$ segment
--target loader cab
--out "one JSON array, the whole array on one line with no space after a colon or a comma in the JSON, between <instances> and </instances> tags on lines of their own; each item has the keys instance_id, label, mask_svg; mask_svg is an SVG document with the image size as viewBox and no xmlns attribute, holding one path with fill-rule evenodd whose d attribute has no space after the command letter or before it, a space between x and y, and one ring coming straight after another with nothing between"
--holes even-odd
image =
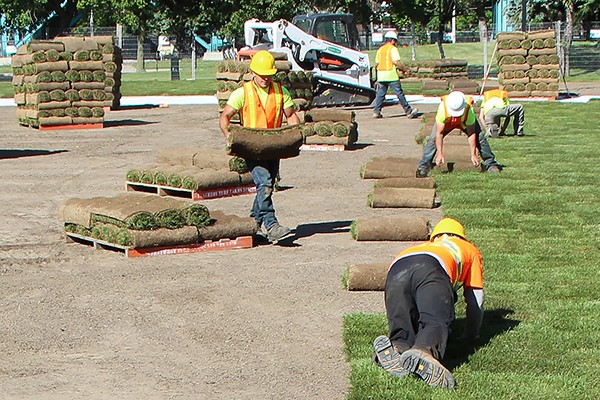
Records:
<instances>
[{"instance_id":1,"label":"loader cab","mask_svg":"<svg viewBox=\"0 0 600 400\"><path fill-rule=\"evenodd\" d=\"M335 43L345 47L361 51L361 44L359 40L358 32L352 14L336 14L320 13L318 14L313 14L297 15L292 19L292 23L307 33L320 39Z\"/></svg>"}]
</instances>

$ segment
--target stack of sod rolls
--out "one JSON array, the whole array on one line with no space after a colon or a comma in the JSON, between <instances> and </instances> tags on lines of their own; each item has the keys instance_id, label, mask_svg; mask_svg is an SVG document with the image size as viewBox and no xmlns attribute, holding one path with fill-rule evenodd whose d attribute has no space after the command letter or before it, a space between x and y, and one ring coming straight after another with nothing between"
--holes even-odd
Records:
<instances>
[{"instance_id":1,"label":"stack of sod rolls","mask_svg":"<svg viewBox=\"0 0 600 400\"><path fill-rule=\"evenodd\" d=\"M431 79L464 79L468 78L467 68L468 64L467 60L457 59L424 59L404 62L404 65L410 69L412 77Z\"/></svg>"},{"instance_id":2,"label":"stack of sod rolls","mask_svg":"<svg viewBox=\"0 0 600 400\"><path fill-rule=\"evenodd\" d=\"M208 240L227 238L233 239L240 236L253 236L256 232L256 224L253 218L243 218L218 212L211 213L206 206L199 204L192 204L178 199L132 193L126 193L111 197L99 197L87 199L69 199L59 209L59 219L64 225L65 232L110 243L129 248L141 248L199 243Z\"/></svg>"},{"instance_id":3,"label":"stack of sod rolls","mask_svg":"<svg viewBox=\"0 0 600 400\"><path fill-rule=\"evenodd\" d=\"M203 190L252 184L252 178L245 160L241 158L227 155L223 150L196 148L164 148L159 151L156 160L156 164L130 169L126 175L127 182L149 184L180 189L193 190Z\"/></svg>"},{"instance_id":4,"label":"stack of sod rolls","mask_svg":"<svg viewBox=\"0 0 600 400\"><path fill-rule=\"evenodd\" d=\"M216 88L216 96L218 100L219 112L221 112L226 104L232 92L243 84L245 80L251 80L251 75L249 72L249 67L250 61L243 61L225 60L218 63L216 77L217 81Z\"/></svg>"},{"instance_id":5,"label":"stack of sod rolls","mask_svg":"<svg viewBox=\"0 0 600 400\"><path fill-rule=\"evenodd\" d=\"M328 145L341 144L348 148L358 141L358 124L357 124L354 111L333 109L313 109L307 111L305 115L305 122L302 126L302 134L306 144L323 144Z\"/></svg>"},{"instance_id":6,"label":"stack of sod rolls","mask_svg":"<svg viewBox=\"0 0 600 400\"><path fill-rule=\"evenodd\" d=\"M33 127L97 124L104 122L104 107L113 106L119 100L121 60L103 62L108 53L114 60L115 48L112 43L112 37L99 36L94 38L80 37L68 37L58 38L52 41L34 41L19 48L11 61L13 69L13 84L17 108L17 117L20 124ZM114 79L118 76L118 82Z\"/></svg>"},{"instance_id":7,"label":"stack of sod rolls","mask_svg":"<svg viewBox=\"0 0 600 400\"><path fill-rule=\"evenodd\" d=\"M498 65L500 89L508 91L509 96L521 96L525 97L532 96L554 97L558 95L559 78L560 72L559 57L557 56L555 34L554 29L534 32L519 32L499 33L497 39L497 45L496 60Z\"/></svg>"}]
</instances>

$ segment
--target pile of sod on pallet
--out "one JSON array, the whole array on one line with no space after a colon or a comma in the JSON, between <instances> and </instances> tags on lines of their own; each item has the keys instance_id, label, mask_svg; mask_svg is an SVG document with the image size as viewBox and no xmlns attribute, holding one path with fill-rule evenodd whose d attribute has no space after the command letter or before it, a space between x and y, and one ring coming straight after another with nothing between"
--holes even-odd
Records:
<instances>
[{"instance_id":1,"label":"pile of sod on pallet","mask_svg":"<svg viewBox=\"0 0 600 400\"><path fill-rule=\"evenodd\" d=\"M223 150L195 148L164 148L159 151L156 160L156 164L131 169L127 172L126 181L134 183L153 184L155 185L195 191L252 184L252 179L245 160L239 157L229 156Z\"/></svg>"},{"instance_id":2,"label":"pile of sod on pallet","mask_svg":"<svg viewBox=\"0 0 600 400\"><path fill-rule=\"evenodd\" d=\"M291 97L296 100L303 99L305 101L295 101L300 104L312 101L314 91L315 81L312 73L303 71L292 71L292 65L287 59L285 54L281 53L273 53L276 59L275 64L277 71L272 81L281 83L290 93ZM222 111L232 91L239 87L245 82L252 80L252 74L249 69L250 61L242 61L226 60L218 63L216 76L217 82L216 86L217 90L216 96L219 103L219 111Z\"/></svg>"},{"instance_id":3,"label":"pile of sod on pallet","mask_svg":"<svg viewBox=\"0 0 600 400\"><path fill-rule=\"evenodd\" d=\"M99 197L87 199L69 199L59 209L59 219L64 225L65 232L110 243L129 248L141 248L200 243L207 240L217 240L227 238L234 239L241 236L253 236L256 232L256 224L253 218L244 218L233 215L226 215L218 211L210 213L206 206L199 204L192 204L178 199L133 193L125 193L112 197Z\"/></svg>"},{"instance_id":4,"label":"pile of sod on pallet","mask_svg":"<svg viewBox=\"0 0 600 400\"><path fill-rule=\"evenodd\" d=\"M17 107L17 117L20 124L37 128L41 126L58 126L76 124L96 124L104 122L104 107L116 107L120 100L120 76L122 61L119 49L113 45L111 36L97 36L95 37L59 37L51 41L34 41L20 47L12 58L14 98Z\"/></svg>"},{"instance_id":5,"label":"pile of sod on pallet","mask_svg":"<svg viewBox=\"0 0 600 400\"><path fill-rule=\"evenodd\" d=\"M560 73L559 57L557 56L555 34L554 29L534 32L511 32L498 34L497 41L496 61L498 65L500 89L507 91L510 96L533 96L554 97L558 96L559 79Z\"/></svg>"},{"instance_id":6,"label":"pile of sod on pallet","mask_svg":"<svg viewBox=\"0 0 600 400\"><path fill-rule=\"evenodd\" d=\"M325 144L330 145L341 144L348 148L358 141L358 125L356 121L354 111L333 109L313 109L306 112L304 117L305 122L301 127L302 135L306 144Z\"/></svg>"},{"instance_id":7,"label":"pile of sod on pallet","mask_svg":"<svg viewBox=\"0 0 600 400\"><path fill-rule=\"evenodd\" d=\"M424 59L422 60L408 61L403 64L410 69L411 76L419 78L432 79L440 79L444 80L451 79L465 79L468 77L467 70L468 60L456 59Z\"/></svg>"}]
</instances>

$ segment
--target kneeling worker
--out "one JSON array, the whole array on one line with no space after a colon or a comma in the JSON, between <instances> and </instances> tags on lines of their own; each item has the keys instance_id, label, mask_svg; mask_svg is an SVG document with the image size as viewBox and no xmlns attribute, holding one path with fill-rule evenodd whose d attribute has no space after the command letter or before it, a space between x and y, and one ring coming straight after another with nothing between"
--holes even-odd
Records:
<instances>
[{"instance_id":1,"label":"kneeling worker","mask_svg":"<svg viewBox=\"0 0 600 400\"><path fill-rule=\"evenodd\" d=\"M474 166L480 166L478 151L481 155L487 173L500 173L500 168L486 138L481 132L481 127L472 108L473 102L472 98L459 91L454 91L442 98L435 117L435 123L426 143L423 154L416 172L416 177L427 177L433 165L434 157L436 165L442 165L445 161L443 150L443 138L454 129L459 129L466 134L471 154L471 160Z\"/></svg>"},{"instance_id":2,"label":"kneeling worker","mask_svg":"<svg viewBox=\"0 0 600 400\"><path fill-rule=\"evenodd\" d=\"M503 135L507 127L511 117L513 118L513 127L515 136L520 137L524 136L524 107L520 104L510 104L507 91L496 89L485 91L483 97L483 101L481 106L480 117L483 121L485 125L487 135L496 138ZM499 129L501 116L505 118L502 129Z\"/></svg>"},{"instance_id":3,"label":"kneeling worker","mask_svg":"<svg viewBox=\"0 0 600 400\"><path fill-rule=\"evenodd\" d=\"M445 353L450 326L455 317L454 306L458 291L462 285L466 308L466 321L461 339L473 340L478 337L483 317L483 271L480 251L466 239L464 228L458 221L450 218L444 218L436 225L431 234L429 242L411 247L399 253L388 271L385 289L385 305L389 328L389 336L381 336L374 340L376 362L393 376L403 377L413 373L433 387L452 388L456 385L452 373L440 363Z\"/></svg>"}]
</instances>

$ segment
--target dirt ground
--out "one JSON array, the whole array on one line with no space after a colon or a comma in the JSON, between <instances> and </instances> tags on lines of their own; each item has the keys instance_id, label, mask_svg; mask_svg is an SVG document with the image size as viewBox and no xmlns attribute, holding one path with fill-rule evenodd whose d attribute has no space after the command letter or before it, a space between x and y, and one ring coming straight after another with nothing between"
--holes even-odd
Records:
<instances>
[{"instance_id":1,"label":"dirt ground","mask_svg":"<svg viewBox=\"0 0 600 400\"><path fill-rule=\"evenodd\" d=\"M280 223L296 228L296 238L290 246L261 245L250 249L126 259L123 254L66 242L56 214L60 204L72 197L112 196L125 190L124 177L129 168L153 163L158 149L173 146L199 146L221 148L225 143L217 127L216 106L179 106L167 108L132 108L108 113L105 129L41 131L18 126L12 107L0 107L1 129L0 166L5 187L0 196L3 212L0 228L1 315L0 326L0 391L2 399L343 399L347 395L349 367L343 352L342 317L349 312L384 312L382 292L350 293L341 288L340 276L351 263L387 262L409 242L354 242L349 232L350 222L356 218L417 213L437 223L442 209L424 210L370 209L365 202L374 182L359 179L359 167L377 155L420 156L420 147L413 141L421 121L405 119L399 105L384 108L385 119L372 120L370 109L357 110L361 145L356 150L343 152L307 152L282 162L282 191L276 192L274 199ZM209 208L247 216L253 195L203 201ZM418 106L423 111L432 111L435 106Z\"/></svg>"}]
</instances>

